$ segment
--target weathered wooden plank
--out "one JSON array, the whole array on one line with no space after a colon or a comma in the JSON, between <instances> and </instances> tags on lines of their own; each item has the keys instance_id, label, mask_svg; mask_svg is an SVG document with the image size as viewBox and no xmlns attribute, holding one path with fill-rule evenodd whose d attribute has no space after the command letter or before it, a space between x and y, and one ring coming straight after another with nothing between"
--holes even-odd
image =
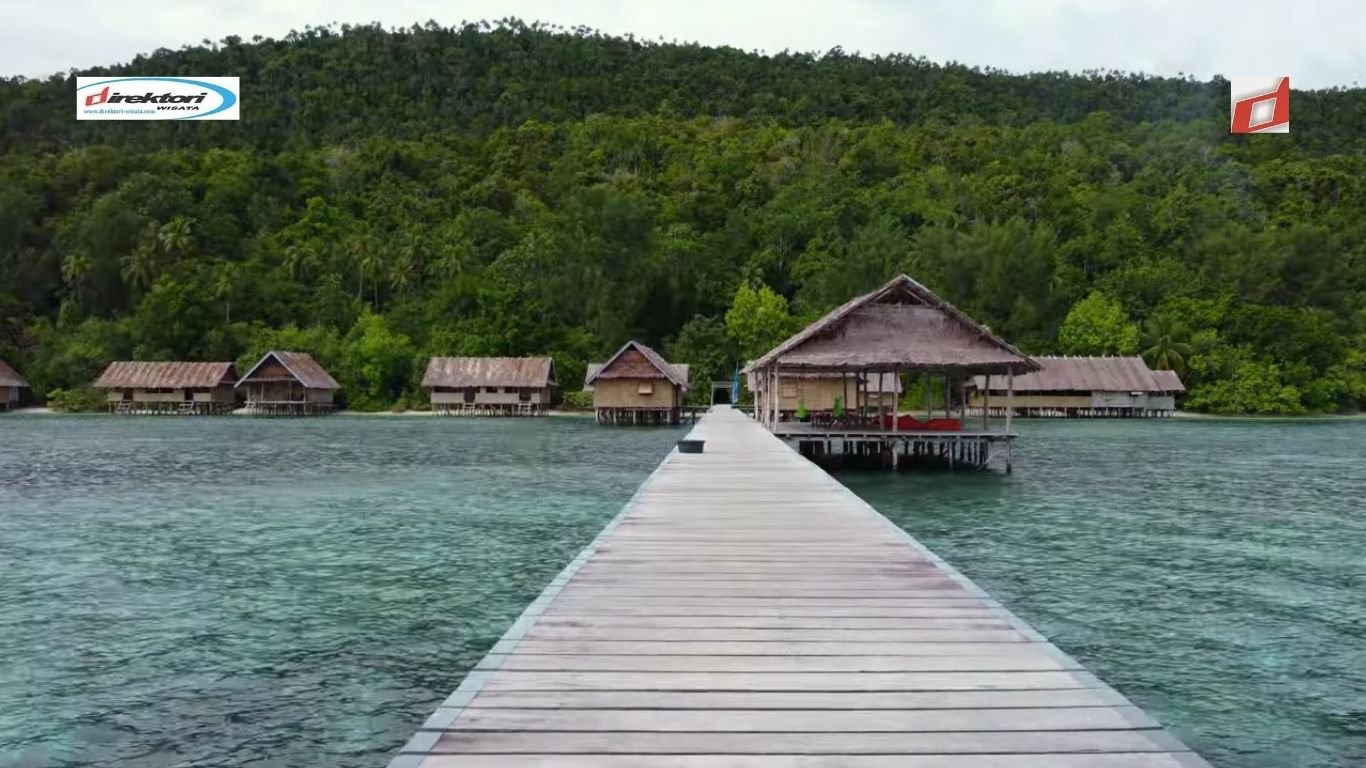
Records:
<instances>
[{"instance_id":1,"label":"weathered wooden plank","mask_svg":"<svg viewBox=\"0 0 1366 768\"><path fill-rule=\"evenodd\" d=\"M826 755L780 754L754 755L721 753L700 755L589 755L555 754L433 755L418 763L419 768L1192 768L1206 765L1190 752L1131 753L978 755L953 755L937 754L917 756L912 764L904 755L871 755L843 754L834 762Z\"/></svg>"},{"instance_id":2,"label":"weathered wooden plank","mask_svg":"<svg viewBox=\"0 0 1366 768\"><path fill-rule=\"evenodd\" d=\"M820 672L803 673L607 672L523 672L501 670L484 683L483 690L498 691L593 690L747 691L926 691L1091 688L1096 684L1084 676L1065 671L1043 672L937 672L861 673L856 674Z\"/></svg>"},{"instance_id":3,"label":"weathered wooden plank","mask_svg":"<svg viewBox=\"0 0 1366 768\"><path fill-rule=\"evenodd\" d=\"M905 656L924 657L989 655L995 657L1037 656L1043 653L1034 643L917 643L869 641L857 643L810 641L806 642L768 641L697 641L687 640L653 641L593 640L523 640L507 650L494 649L499 653L549 655L560 654L583 655L603 654L637 656L642 655L841 656Z\"/></svg>"},{"instance_id":4,"label":"weathered wooden plank","mask_svg":"<svg viewBox=\"0 0 1366 768\"><path fill-rule=\"evenodd\" d=\"M1065 663L1054 657L1039 652L1032 654L907 656L903 655L702 655L512 654L491 656L488 663L506 671L709 672L940 672L1011 671L1043 671L1080 668L1077 664Z\"/></svg>"},{"instance_id":5,"label":"weathered wooden plank","mask_svg":"<svg viewBox=\"0 0 1366 768\"><path fill-rule=\"evenodd\" d=\"M1076 708L913 710L686 710L467 709L450 727L456 730L487 730L697 732L834 733L911 732L1123 730L1157 726L1135 707L1080 707Z\"/></svg>"},{"instance_id":6,"label":"weathered wooden plank","mask_svg":"<svg viewBox=\"0 0 1366 768\"><path fill-rule=\"evenodd\" d=\"M456 731L444 733L433 749L433 753L549 753L572 754L769 754L778 749L788 754L817 755L890 755L1039 753L1051 754L1108 752L1113 753L1167 752L1179 747L1158 731L1106 731L982 732L967 738L961 733L901 733L861 732L854 738L842 733L695 733L604 733L598 732ZM919 762L901 764L914 768Z\"/></svg>"},{"instance_id":7,"label":"weathered wooden plank","mask_svg":"<svg viewBox=\"0 0 1366 768\"><path fill-rule=\"evenodd\" d=\"M714 616L704 615L666 616L630 614L579 615L548 613L538 623L544 626L694 628L815 629L855 629L1004 628L998 614L985 610L956 612L949 610L909 611L910 615L895 617L825 616Z\"/></svg>"},{"instance_id":8,"label":"weathered wooden plank","mask_svg":"<svg viewBox=\"0 0 1366 768\"><path fill-rule=\"evenodd\" d=\"M469 703L470 707L533 709L543 708L590 709L746 709L750 710L783 709L890 709L958 709L1116 706L1125 704L1123 697L1106 688L1071 688L1066 689L914 691L869 692L809 691L764 692L760 691L721 692L713 691L483 691Z\"/></svg>"},{"instance_id":9,"label":"weathered wooden plank","mask_svg":"<svg viewBox=\"0 0 1366 768\"><path fill-rule=\"evenodd\" d=\"M674 629L624 627L568 627L537 624L527 631L526 639L547 640L585 640L590 639L636 641L692 640L697 641L813 641L850 643L869 642L947 642L956 643L975 642L982 643L1027 642L1026 638L1015 630L977 629L763 629L737 628L711 629L704 628Z\"/></svg>"},{"instance_id":10,"label":"weathered wooden plank","mask_svg":"<svg viewBox=\"0 0 1366 768\"><path fill-rule=\"evenodd\" d=\"M965 615L957 612L975 612L990 611L999 616L992 604L973 599L958 600L940 600L888 607L884 606L867 607L836 605L796 606L716 606L689 604L678 606L668 604L648 606L607 604L575 605L551 603L545 611L545 617L592 617L597 618L666 617L795 618L842 618L889 619L909 617Z\"/></svg>"}]
</instances>

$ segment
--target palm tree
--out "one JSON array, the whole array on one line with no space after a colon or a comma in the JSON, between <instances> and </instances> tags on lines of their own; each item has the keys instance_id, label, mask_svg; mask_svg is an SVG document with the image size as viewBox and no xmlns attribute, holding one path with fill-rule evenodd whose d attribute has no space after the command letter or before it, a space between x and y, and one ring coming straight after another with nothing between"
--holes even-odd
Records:
<instances>
[{"instance_id":1,"label":"palm tree","mask_svg":"<svg viewBox=\"0 0 1366 768\"><path fill-rule=\"evenodd\" d=\"M158 266L154 253L148 247L139 247L129 254L121 259L121 275L128 286L135 289L147 289L154 281L158 271Z\"/></svg>"},{"instance_id":2,"label":"palm tree","mask_svg":"<svg viewBox=\"0 0 1366 768\"><path fill-rule=\"evenodd\" d=\"M1143 340L1143 359L1156 370L1172 370L1184 378L1188 369L1188 361L1192 353L1192 346L1184 340L1189 337L1187 330L1179 323L1169 317L1155 316L1150 318L1145 325Z\"/></svg>"},{"instance_id":3,"label":"palm tree","mask_svg":"<svg viewBox=\"0 0 1366 768\"><path fill-rule=\"evenodd\" d=\"M234 264L224 264L218 269L213 288L214 296L225 304L225 325L230 325L231 302L237 291L238 279L237 270Z\"/></svg>"},{"instance_id":4,"label":"palm tree","mask_svg":"<svg viewBox=\"0 0 1366 768\"><path fill-rule=\"evenodd\" d=\"M311 275L318 262L317 255L310 246L291 245L286 248L284 263L291 276L296 279L306 278Z\"/></svg>"},{"instance_id":5,"label":"palm tree","mask_svg":"<svg viewBox=\"0 0 1366 768\"><path fill-rule=\"evenodd\" d=\"M80 302L84 278L94 269L94 262L87 252L79 251L67 255L64 259L61 266L63 280L72 291L77 301Z\"/></svg>"},{"instance_id":6,"label":"palm tree","mask_svg":"<svg viewBox=\"0 0 1366 768\"><path fill-rule=\"evenodd\" d=\"M184 256L192 245L191 234L191 222L184 217L177 216L170 222L160 227L157 232L157 240L163 253L177 259Z\"/></svg>"},{"instance_id":7,"label":"palm tree","mask_svg":"<svg viewBox=\"0 0 1366 768\"><path fill-rule=\"evenodd\" d=\"M363 299L363 288L367 278L371 281L373 288L373 307L377 310L378 301L379 277L383 270L384 261L372 238L366 234L352 240L348 249L356 268L359 277L357 299Z\"/></svg>"}]
</instances>

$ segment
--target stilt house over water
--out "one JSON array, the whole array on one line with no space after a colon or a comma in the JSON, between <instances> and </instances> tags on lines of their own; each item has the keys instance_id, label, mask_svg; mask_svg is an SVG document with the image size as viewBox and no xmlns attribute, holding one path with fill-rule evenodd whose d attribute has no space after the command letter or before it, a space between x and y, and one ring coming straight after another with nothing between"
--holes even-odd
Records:
<instances>
[{"instance_id":1,"label":"stilt house over water","mask_svg":"<svg viewBox=\"0 0 1366 768\"><path fill-rule=\"evenodd\" d=\"M744 368L757 384L756 418L779 436L795 440L803 453L819 456L837 451L896 467L909 458L952 466L985 467L994 444L1005 443L1007 470L1010 466L1011 426L1008 419L1004 431L991 431L984 418L977 430L967 423L967 387L976 375L1004 380L1008 390L1016 375L1040 369L1038 363L911 278L902 274L872 292L854 298L788 339ZM790 391L789 381L814 374L841 379L840 391L850 393L839 413L813 415L809 423L792 422L783 394ZM871 392L856 383L880 375L891 375L895 381L904 373L941 381L943 413L936 413L934 400L926 399L924 421L899 412L894 392Z\"/></svg>"},{"instance_id":2,"label":"stilt house over water","mask_svg":"<svg viewBox=\"0 0 1366 768\"><path fill-rule=\"evenodd\" d=\"M235 366L230 362L185 362L117 361L110 364L95 383L94 388L105 389L108 409L114 413L206 415L228 413L235 407L235 384L238 378Z\"/></svg>"},{"instance_id":3,"label":"stilt house over water","mask_svg":"<svg viewBox=\"0 0 1366 768\"><path fill-rule=\"evenodd\" d=\"M429 391L433 412L450 415L543 415L549 410L557 383L553 360L548 357L435 357L430 359L421 385Z\"/></svg>"},{"instance_id":4,"label":"stilt house over water","mask_svg":"<svg viewBox=\"0 0 1366 768\"><path fill-rule=\"evenodd\" d=\"M0 411L17 408L24 398L24 392L30 388L29 383L4 361L0 359Z\"/></svg>"},{"instance_id":5,"label":"stilt house over water","mask_svg":"<svg viewBox=\"0 0 1366 768\"><path fill-rule=\"evenodd\" d=\"M1186 390L1176 373L1168 370L1152 371L1140 357L1037 357L1043 369L1016 379L1013 393L1007 393L999 380L988 385L984 377L976 377L969 405L975 414L986 408L993 415L1005 415L1008 411L1018 416L1041 417L1108 417L1131 418L1171 416L1175 409L1175 398Z\"/></svg>"},{"instance_id":6,"label":"stilt house over water","mask_svg":"<svg viewBox=\"0 0 1366 768\"><path fill-rule=\"evenodd\" d=\"M330 414L336 410L335 396L341 385L308 353L284 351L268 351L235 385L246 392L246 409L253 415L278 416L306 416Z\"/></svg>"},{"instance_id":7,"label":"stilt house over water","mask_svg":"<svg viewBox=\"0 0 1366 768\"><path fill-rule=\"evenodd\" d=\"M684 393L689 389L689 365L669 363L650 347L635 341L628 341L604 364L589 363L584 389L592 393L596 418L599 423L622 424L677 424L681 421Z\"/></svg>"}]
</instances>

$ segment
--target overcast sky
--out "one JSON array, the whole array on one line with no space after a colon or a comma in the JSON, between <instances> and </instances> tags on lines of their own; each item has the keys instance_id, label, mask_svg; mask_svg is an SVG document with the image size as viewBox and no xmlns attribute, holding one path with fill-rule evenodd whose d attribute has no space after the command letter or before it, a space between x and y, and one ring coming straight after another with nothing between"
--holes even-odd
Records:
<instances>
[{"instance_id":1,"label":"overcast sky","mask_svg":"<svg viewBox=\"0 0 1366 768\"><path fill-rule=\"evenodd\" d=\"M126 62L138 53L236 34L278 36L313 23L378 21L388 27L433 19L442 24L510 16L569 25L588 25L608 32L772 51L787 49L823 51L838 45L851 52L917 54L938 62L956 61L1020 72L1059 69L1119 69L1163 75L1192 72L1196 77L1290 75L1296 88L1317 88L1366 82L1366 3L1359 0L763 0L384 0L46 0L0 0L0 74L41 77L67 69Z\"/></svg>"}]
</instances>

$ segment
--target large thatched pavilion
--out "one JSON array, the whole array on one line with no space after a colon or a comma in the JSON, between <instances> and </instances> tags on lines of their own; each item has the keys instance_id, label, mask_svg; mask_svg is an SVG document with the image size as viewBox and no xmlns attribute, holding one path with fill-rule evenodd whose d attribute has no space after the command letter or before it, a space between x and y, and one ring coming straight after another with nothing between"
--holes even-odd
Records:
<instances>
[{"instance_id":1,"label":"large thatched pavilion","mask_svg":"<svg viewBox=\"0 0 1366 768\"><path fill-rule=\"evenodd\" d=\"M749 364L744 371L763 382L756 393L756 417L778 435L793 438L805 453L820 454L839 448L859 454L875 454L894 466L900 456L928 459L952 465L985 466L992 443L1005 442L1009 467L1010 424L1008 414L1005 431L992 431L984 419L977 430L966 425L967 385L976 376L1004 378L1008 391L1016 375L1040 369L1037 362L910 277L903 274L871 292L845 303ZM813 375L838 376L855 384L844 389L843 413L823 423L784 421L784 378ZM941 415L928 402L924 421L898 413L896 387L880 387L875 395L856 383L881 374L900 379L904 374L936 379L944 395Z\"/></svg>"}]
</instances>

